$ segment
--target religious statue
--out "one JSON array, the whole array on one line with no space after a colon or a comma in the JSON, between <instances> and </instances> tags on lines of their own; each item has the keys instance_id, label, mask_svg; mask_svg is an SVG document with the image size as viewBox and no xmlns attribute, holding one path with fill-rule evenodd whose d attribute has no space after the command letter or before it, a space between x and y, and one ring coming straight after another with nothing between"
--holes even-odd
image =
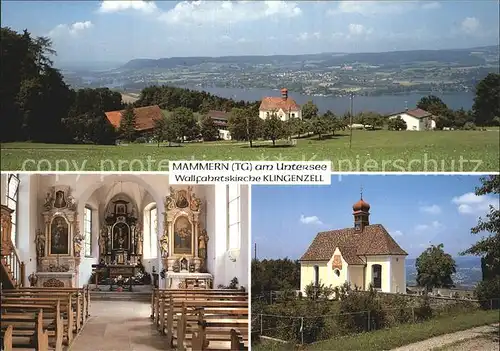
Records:
<instances>
[{"instance_id":1,"label":"religious statue","mask_svg":"<svg viewBox=\"0 0 500 351\"><path fill-rule=\"evenodd\" d=\"M78 227L78 223L76 223L76 230L73 241L74 243L74 254L76 257L80 257L81 252L82 248L82 243L84 239L84 238L80 233Z\"/></svg>"},{"instance_id":2,"label":"religious statue","mask_svg":"<svg viewBox=\"0 0 500 351\"><path fill-rule=\"evenodd\" d=\"M38 279L35 273L34 272L32 273L28 276L28 280L30 284L30 287L35 287L37 283Z\"/></svg>"},{"instance_id":3,"label":"religious statue","mask_svg":"<svg viewBox=\"0 0 500 351\"><path fill-rule=\"evenodd\" d=\"M65 195L63 191L57 191L56 193L56 197L54 201L54 207L57 208L63 208L67 206L67 203L65 199Z\"/></svg>"},{"instance_id":4,"label":"religious statue","mask_svg":"<svg viewBox=\"0 0 500 351\"><path fill-rule=\"evenodd\" d=\"M105 255L107 250L106 250L107 232L107 227L103 226L99 237L99 245L100 255Z\"/></svg>"},{"instance_id":5,"label":"religious statue","mask_svg":"<svg viewBox=\"0 0 500 351\"><path fill-rule=\"evenodd\" d=\"M123 245L125 241L125 240L123 236L123 233L122 228L119 227L118 230L118 241L120 250L122 247L123 249Z\"/></svg>"},{"instance_id":6,"label":"religious statue","mask_svg":"<svg viewBox=\"0 0 500 351\"><path fill-rule=\"evenodd\" d=\"M136 251L137 255L142 255L143 247L143 237L141 232L139 231L137 235L138 235L137 242Z\"/></svg>"},{"instance_id":7,"label":"religious statue","mask_svg":"<svg viewBox=\"0 0 500 351\"><path fill-rule=\"evenodd\" d=\"M169 252L168 241L168 234L166 233L161 237L160 242L160 249L163 257L167 257Z\"/></svg>"},{"instance_id":8,"label":"religious statue","mask_svg":"<svg viewBox=\"0 0 500 351\"><path fill-rule=\"evenodd\" d=\"M133 207L132 205L131 214L130 216L133 218L137 218L137 213L134 205Z\"/></svg>"},{"instance_id":9,"label":"religious statue","mask_svg":"<svg viewBox=\"0 0 500 351\"><path fill-rule=\"evenodd\" d=\"M76 201L74 197L70 195L69 197L68 195L68 209L73 210L71 211L76 211L77 207Z\"/></svg>"},{"instance_id":10,"label":"religious statue","mask_svg":"<svg viewBox=\"0 0 500 351\"><path fill-rule=\"evenodd\" d=\"M198 254L199 258L206 259L207 257L206 245L209 239L207 232L205 229L203 229L200 234L198 238L199 241L198 246Z\"/></svg>"},{"instance_id":11,"label":"religious statue","mask_svg":"<svg viewBox=\"0 0 500 351\"><path fill-rule=\"evenodd\" d=\"M44 208L47 210L48 210L52 209L52 205L53 199L51 192L47 192L44 204Z\"/></svg>"},{"instance_id":12,"label":"religious statue","mask_svg":"<svg viewBox=\"0 0 500 351\"><path fill-rule=\"evenodd\" d=\"M42 260L40 259L45 256L45 236L43 232L39 230L37 230L35 238L36 250L38 260Z\"/></svg>"},{"instance_id":13,"label":"religious statue","mask_svg":"<svg viewBox=\"0 0 500 351\"><path fill-rule=\"evenodd\" d=\"M193 211L199 211L201 206L201 200L194 195L196 194L192 194L192 197L190 205L190 209Z\"/></svg>"},{"instance_id":14,"label":"religious statue","mask_svg":"<svg viewBox=\"0 0 500 351\"><path fill-rule=\"evenodd\" d=\"M106 209L106 214L105 218L108 218L113 217L113 212L111 206L108 206L107 211Z\"/></svg>"}]
</instances>

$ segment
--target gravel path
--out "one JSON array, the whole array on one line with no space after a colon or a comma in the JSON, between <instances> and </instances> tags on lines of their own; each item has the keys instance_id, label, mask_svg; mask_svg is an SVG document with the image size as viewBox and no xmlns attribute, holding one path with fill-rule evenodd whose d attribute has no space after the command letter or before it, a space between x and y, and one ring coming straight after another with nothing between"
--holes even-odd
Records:
<instances>
[{"instance_id":1,"label":"gravel path","mask_svg":"<svg viewBox=\"0 0 500 351\"><path fill-rule=\"evenodd\" d=\"M491 338L491 334L496 333L498 336L499 326L500 325L496 324L495 325L483 326L462 331L431 338L423 341L401 347L391 350L394 351L423 351L432 350L438 348L442 348L449 344L457 343L464 340L464 344L454 345L452 349L455 350L467 350L498 351L498 343L495 343ZM486 336L484 338L469 340L480 336ZM490 348L489 344L493 344L494 348Z\"/></svg>"}]
</instances>

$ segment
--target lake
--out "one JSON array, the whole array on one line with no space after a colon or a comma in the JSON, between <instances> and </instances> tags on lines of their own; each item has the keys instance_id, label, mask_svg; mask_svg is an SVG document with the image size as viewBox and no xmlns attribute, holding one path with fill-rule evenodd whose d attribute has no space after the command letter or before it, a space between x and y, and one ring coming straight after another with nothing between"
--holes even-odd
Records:
<instances>
[{"instance_id":1,"label":"lake","mask_svg":"<svg viewBox=\"0 0 500 351\"><path fill-rule=\"evenodd\" d=\"M415 107L417 102L424 96L430 95L423 93L418 94L396 95L370 96L355 96L353 103L354 113L361 111L373 111L383 114L396 113L404 110L406 105L411 109ZM266 96L280 96L280 90L254 89L241 89L206 87L202 88L189 86L185 88L205 91L215 95L236 100L254 101L259 100ZM294 99L301 105L311 100L317 105L320 112L324 112L329 109L337 114L342 114L350 109L350 99L347 97L341 97L309 96L293 92L289 92L289 96ZM474 92L458 92L443 94L432 93L440 98L452 109L458 109L463 108L467 110L472 108L474 96Z\"/></svg>"}]
</instances>

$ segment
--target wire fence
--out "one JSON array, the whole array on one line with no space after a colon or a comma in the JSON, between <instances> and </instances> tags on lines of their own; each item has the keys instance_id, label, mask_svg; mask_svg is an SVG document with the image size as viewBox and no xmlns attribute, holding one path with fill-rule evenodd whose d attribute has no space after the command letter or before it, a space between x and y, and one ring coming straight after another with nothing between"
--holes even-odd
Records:
<instances>
[{"instance_id":1,"label":"wire fence","mask_svg":"<svg viewBox=\"0 0 500 351\"><path fill-rule=\"evenodd\" d=\"M435 317L471 312L481 309L499 309L500 299L491 299L489 300L459 300L451 304L431 305L427 309L420 306L395 308L376 309L351 313L337 313L318 315L291 316L260 313L252 316L252 336L263 336L287 342L306 344L336 337L349 335L397 326L397 325L417 323Z\"/></svg>"}]
</instances>

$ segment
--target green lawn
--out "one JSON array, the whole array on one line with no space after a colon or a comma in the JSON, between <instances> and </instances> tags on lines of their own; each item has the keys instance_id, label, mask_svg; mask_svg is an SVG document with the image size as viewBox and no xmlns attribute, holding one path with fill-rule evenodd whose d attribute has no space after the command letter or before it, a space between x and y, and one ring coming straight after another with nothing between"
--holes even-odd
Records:
<instances>
[{"instance_id":1,"label":"green lawn","mask_svg":"<svg viewBox=\"0 0 500 351\"><path fill-rule=\"evenodd\" d=\"M415 324L405 325L347 337L338 338L327 340L306 346L302 349L309 350L327 350L331 351L340 350L368 350L372 351L383 350L388 350L424 340L441 335L468 329L475 327L499 322L499 317L498 310L491 311L478 311L471 313L448 317L437 318L426 322ZM252 346L252 350L288 350L292 349L290 345L284 345L277 342L265 341L257 345Z\"/></svg>"},{"instance_id":2,"label":"green lawn","mask_svg":"<svg viewBox=\"0 0 500 351\"><path fill-rule=\"evenodd\" d=\"M233 142L212 142L185 144L179 147L158 147L153 144L136 144L116 146L75 145L57 145L26 143L2 143L1 148L1 170L34 170L104 171L167 171L168 160L275 160L332 161L332 171L357 172L391 171L428 172L493 171L497 172L499 168L499 131L467 131L397 132L380 130L382 131L353 131L352 150L349 149L349 135L345 133L326 140L318 140L314 137L298 140L296 146L280 145L274 147L268 142L256 142L257 147L249 148L247 143Z\"/></svg>"}]
</instances>

